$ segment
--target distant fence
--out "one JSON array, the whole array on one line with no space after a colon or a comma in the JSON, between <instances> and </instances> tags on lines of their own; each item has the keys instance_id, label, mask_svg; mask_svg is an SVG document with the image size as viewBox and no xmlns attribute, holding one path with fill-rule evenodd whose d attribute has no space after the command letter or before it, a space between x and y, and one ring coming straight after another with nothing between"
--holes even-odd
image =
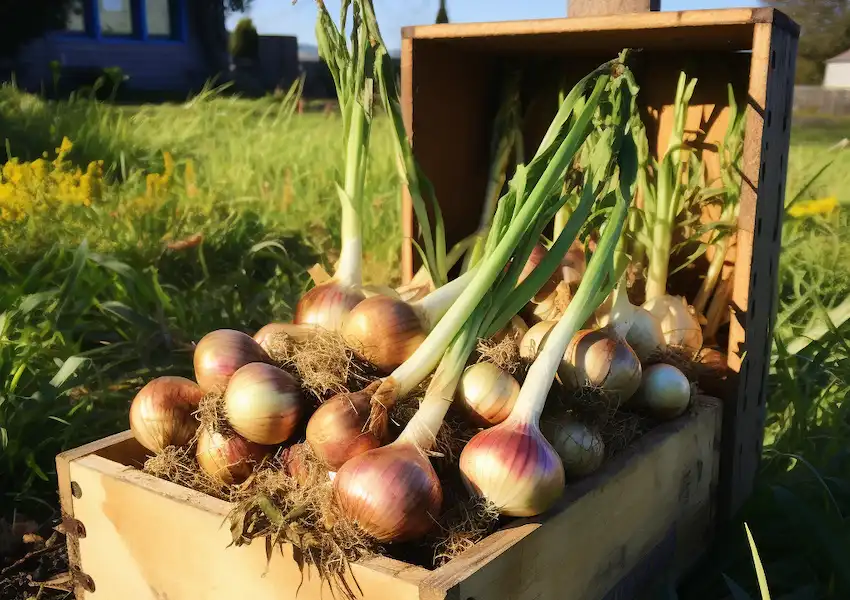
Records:
<instances>
[{"instance_id":1,"label":"distant fence","mask_svg":"<svg viewBox=\"0 0 850 600\"><path fill-rule=\"evenodd\" d=\"M825 88L817 86L798 86L794 90L794 111L801 113L813 113L838 116L850 116L850 89Z\"/></svg>"}]
</instances>

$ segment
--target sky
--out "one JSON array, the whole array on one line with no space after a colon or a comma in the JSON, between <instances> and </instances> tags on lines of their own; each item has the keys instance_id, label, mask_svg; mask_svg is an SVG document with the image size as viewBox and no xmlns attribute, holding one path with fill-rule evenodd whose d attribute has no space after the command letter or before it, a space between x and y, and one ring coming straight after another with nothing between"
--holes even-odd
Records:
<instances>
[{"instance_id":1,"label":"sky","mask_svg":"<svg viewBox=\"0 0 850 600\"><path fill-rule=\"evenodd\" d=\"M516 20L562 17L566 16L566 0L448 0L448 11L451 22L470 22ZM274 34L297 35L300 44L316 44L314 29L317 9L314 0L298 0L297 4L291 4L291 0L254 0L249 14L260 34ZM396 49L400 47L400 30L402 26L433 23L439 6L438 0L374 0L375 9L387 48ZM662 10L687 10L752 6L760 5L758 0L662 0ZM324 0L334 19L339 13L339 0ZM230 16L227 25L230 30L243 15L237 14Z\"/></svg>"}]
</instances>

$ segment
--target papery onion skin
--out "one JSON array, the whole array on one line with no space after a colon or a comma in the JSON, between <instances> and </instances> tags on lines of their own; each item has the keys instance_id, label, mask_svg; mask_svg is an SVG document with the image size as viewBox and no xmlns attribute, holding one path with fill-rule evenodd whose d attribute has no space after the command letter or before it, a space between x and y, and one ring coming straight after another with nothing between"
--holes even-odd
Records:
<instances>
[{"instance_id":1,"label":"papery onion skin","mask_svg":"<svg viewBox=\"0 0 850 600\"><path fill-rule=\"evenodd\" d=\"M500 343L509 337L515 340L518 345L526 333L528 332L529 328L523 319L519 316L515 315L508 324L492 336L491 340L496 343Z\"/></svg>"},{"instance_id":2,"label":"papery onion skin","mask_svg":"<svg viewBox=\"0 0 850 600\"><path fill-rule=\"evenodd\" d=\"M344 286L334 281L314 287L304 294L297 304L293 321L296 324L303 324L316 325L330 331L339 331L347 314L358 304L365 299L365 294L356 288Z\"/></svg>"},{"instance_id":3,"label":"papery onion skin","mask_svg":"<svg viewBox=\"0 0 850 600\"><path fill-rule=\"evenodd\" d=\"M500 424L480 432L469 441L461 453L459 464L463 480L471 494L483 497L494 504L502 515L527 517L541 514L551 508L563 494L565 482L564 468L558 455L542 434L536 424L509 419Z\"/></svg>"},{"instance_id":4,"label":"papery onion skin","mask_svg":"<svg viewBox=\"0 0 850 600\"><path fill-rule=\"evenodd\" d=\"M696 359L699 364L697 381L700 388L707 393L715 397L724 398L728 396L729 392L730 378L729 379L730 371L728 364L728 358L726 354L716 349L707 347L700 350Z\"/></svg>"},{"instance_id":5,"label":"papery onion skin","mask_svg":"<svg viewBox=\"0 0 850 600\"><path fill-rule=\"evenodd\" d=\"M130 428L136 440L149 451L160 452L167 446L182 446L187 444L193 439L200 424L194 414L204 393L196 383L186 378L173 376L162 376L149 381L135 396L129 412Z\"/></svg>"},{"instance_id":6,"label":"papery onion skin","mask_svg":"<svg viewBox=\"0 0 850 600\"><path fill-rule=\"evenodd\" d=\"M600 389L610 397L618 399L620 403L625 402L634 395L640 385L642 370L641 364L634 352L625 341L619 340L604 330L581 330L574 337L568 346L558 371L562 384L569 389L573 389L588 386Z\"/></svg>"},{"instance_id":7,"label":"papery onion skin","mask_svg":"<svg viewBox=\"0 0 850 600\"><path fill-rule=\"evenodd\" d=\"M411 444L393 444L374 449L354 457L340 468L333 481L335 496L340 507L347 518L356 523L365 532L381 542L397 542L414 540L427 534L434 526L441 509L443 496L441 484L428 458Z\"/></svg>"},{"instance_id":8,"label":"papery onion skin","mask_svg":"<svg viewBox=\"0 0 850 600\"><path fill-rule=\"evenodd\" d=\"M237 433L249 441L264 445L273 445L282 443L290 438L297 429L305 408L299 385L293 376L275 366L264 363L250 363L237 370L230 379L224 395L225 412L229 423Z\"/></svg>"},{"instance_id":9,"label":"papery onion skin","mask_svg":"<svg viewBox=\"0 0 850 600\"><path fill-rule=\"evenodd\" d=\"M315 332L315 327L310 325L277 322L273 322L264 326L254 334L253 338L265 351L269 350L268 344L275 336L283 334L292 337L297 343L305 343Z\"/></svg>"},{"instance_id":10,"label":"papery onion skin","mask_svg":"<svg viewBox=\"0 0 850 600\"><path fill-rule=\"evenodd\" d=\"M258 343L248 335L239 331L228 329L219 329L209 333L200 340L195 349L193 357L195 376L200 388L206 393L215 388L224 388L234 373L244 365L255 362L269 362L270 358Z\"/></svg>"},{"instance_id":11,"label":"papery onion skin","mask_svg":"<svg viewBox=\"0 0 850 600\"><path fill-rule=\"evenodd\" d=\"M366 427L371 408L371 394L363 392L337 394L321 404L309 419L306 430L306 440L318 458L322 460L334 472L353 457L382 445L386 436L380 437L373 434Z\"/></svg>"},{"instance_id":12,"label":"papery onion skin","mask_svg":"<svg viewBox=\"0 0 850 600\"><path fill-rule=\"evenodd\" d=\"M643 308L655 316L661 324L663 334L668 345L676 347L682 347L694 353L699 351L703 343L703 336L701 327L692 307L689 306L683 297L679 296L664 295L649 300L643 304Z\"/></svg>"},{"instance_id":13,"label":"papery onion skin","mask_svg":"<svg viewBox=\"0 0 850 600\"><path fill-rule=\"evenodd\" d=\"M474 424L483 427L489 427L502 422L510 415L520 391L520 385L513 376L491 363L487 362L482 362L470 366L466 368L460 380L457 391L457 399Z\"/></svg>"},{"instance_id":14,"label":"papery onion skin","mask_svg":"<svg viewBox=\"0 0 850 600\"><path fill-rule=\"evenodd\" d=\"M641 307L635 307L632 324L626 336L626 341L635 353L642 364L646 364L652 358L659 355L666 347L666 341L660 322L652 313Z\"/></svg>"},{"instance_id":15,"label":"papery onion skin","mask_svg":"<svg viewBox=\"0 0 850 600\"><path fill-rule=\"evenodd\" d=\"M605 460L605 445L601 436L582 423L568 416L542 420L540 425L541 431L560 457L567 477L572 478L579 478L584 477L598 470Z\"/></svg>"},{"instance_id":16,"label":"papery onion skin","mask_svg":"<svg viewBox=\"0 0 850 600\"><path fill-rule=\"evenodd\" d=\"M212 478L229 485L243 483L252 473L255 465L268 453L268 449L248 441L236 434L229 434L204 428L199 432L196 454L198 462L203 471Z\"/></svg>"},{"instance_id":17,"label":"papery onion skin","mask_svg":"<svg viewBox=\"0 0 850 600\"><path fill-rule=\"evenodd\" d=\"M416 310L410 305L403 301L385 296L374 296L364 300L351 310L344 320L341 332L345 341L359 356L372 364L385 373L389 373L410 357L426 338L427 332Z\"/></svg>"},{"instance_id":18,"label":"papery onion skin","mask_svg":"<svg viewBox=\"0 0 850 600\"><path fill-rule=\"evenodd\" d=\"M649 411L654 417L665 420L673 419L683 414L688 408L691 397L690 383L684 374L678 369L671 365L660 363L649 367L645 370L640 388L636 397L637 400L635 404Z\"/></svg>"},{"instance_id":19,"label":"papery onion skin","mask_svg":"<svg viewBox=\"0 0 850 600\"><path fill-rule=\"evenodd\" d=\"M542 321L530 327L520 342L520 357L527 360L533 360L537 356L544 345L550 331L557 323L556 321Z\"/></svg>"}]
</instances>

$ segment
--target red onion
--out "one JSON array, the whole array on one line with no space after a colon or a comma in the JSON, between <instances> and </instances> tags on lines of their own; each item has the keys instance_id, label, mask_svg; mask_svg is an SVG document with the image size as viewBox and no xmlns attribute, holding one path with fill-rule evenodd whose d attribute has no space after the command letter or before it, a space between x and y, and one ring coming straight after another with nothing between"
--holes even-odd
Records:
<instances>
[{"instance_id":1,"label":"red onion","mask_svg":"<svg viewBox=\"0 0 850 600\"><path fill-rule=\"evenodd\" d=\"M203 471L213 478L227 484L236 484L241 483L247 479L253 471L255 464L259 463L268 452L266 448L248 441L234 433L227 434L203 428L200 432L197 445L196 458Z\"/></svg>"},{"instance_id":2,"label":"red onion","mask_svg":"<svg viewBox=\"0 0 850 600\"><path fill-rule=\"evenodd\" d=\"M345 316L358 304L366 297L359 288L345 286L336 281L332 281L314 287L304 294L296 306L294 323L316 325L331 331L338 331L342 326Z\"/></svg>"},{"instance_id":3,"label":"red onion","mask_svg":"<svg viewBox=\"0 0 850 600\"><path fill-rule=\"evenodd\" d=\"M304 411L304 403L297 381L288 373L272 365L264 363L250 363L237 370L229 381L224 397L225 409L228 421L235 431L244 438L252 442L265 445L279 444L289 439L295 431Z\"/></svg>"},{"instance_id":4,"label":"red onion","mask_svg":"<svg viewBox=\"0 0 850 600\"><path fill-rule=\"evenodd\" d=\"M159 452L168 446L182 446L188 444L193 438L197 430L199 423L194 414L203 395L199 386L194 382L186 378L173 376L163 376L150 381L138 392L132 403L129 415L131 431L138 442L147 449L153 452Z\"/></svg>"},{"instance_id":5,"label":"red onion","mask_svg":"<svg viewBox=\"0 0 850 600\"><path fill-rule=\"evenodd\" d=\"M232 329L221 329L209 333L202 338L195 349L194 356L194 366L196 379L202 390L206 393L217 387L224 388L234 373L244 365L255 362L270 362L269 358L265 351L247 334Z\"/></svg>"}]
</instances>

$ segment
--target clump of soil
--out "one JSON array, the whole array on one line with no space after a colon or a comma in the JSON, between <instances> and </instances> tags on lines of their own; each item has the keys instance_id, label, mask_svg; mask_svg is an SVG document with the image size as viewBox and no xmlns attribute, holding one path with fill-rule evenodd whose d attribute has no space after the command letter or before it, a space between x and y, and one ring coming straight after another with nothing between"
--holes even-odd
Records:
<instances>
[{"instance_id":1,"label":"clump of soil","mask_svg":"<svg viewBox=\"0 0 850 600\"><path fill-rule=\"evenodd\" d=\"M48 527L39 528L34 524L21 528L18 523L10 525L4 521L0 521L0 597L4 600L57 600L71 597L73 584L69 570L65 537L61 532Z\"/></svg>"}]
</instances>

